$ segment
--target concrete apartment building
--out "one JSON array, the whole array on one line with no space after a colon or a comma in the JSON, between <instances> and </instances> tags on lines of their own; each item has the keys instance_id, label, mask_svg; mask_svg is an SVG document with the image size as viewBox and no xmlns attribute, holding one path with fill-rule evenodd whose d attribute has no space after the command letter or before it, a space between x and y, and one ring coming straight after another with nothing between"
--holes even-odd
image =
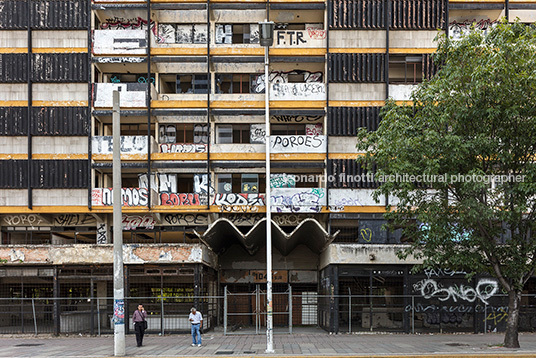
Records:
<instances>
[{"instance_id":1,"label":"concrete apartment building","mask_svg":"<svg viewBox=\"0 0 536 358\"><path fill-rule=\"evenodd\" d=\"M0 2L0 297L9 307L0 320L0 328L32 326L32 304L19 298L63 298L41 305L39 319L50 324L51 332L66 332L69 316L82 323L96 311L111 310L109 302L82 304L81 297L112 297L112 91L120 89L124 264L127 297L155 297L154 311L158 311L160 296L214 297L229 293L256 293L265 288L266 258L265 179L265 103L264 48L259 45L259 22L267 19L276 23L273 45L269 48L270 72L269 84L271 192L274 292L292 292L292 299L274 297L274 312L292 312L292 325L318 325L332 332L345 331L350 320L354 330L374 328L409 331L413 328L480 331L503 325L504 301L494 297L498 290L497 282L476 276L469 284L459 272L444 271L409 274L414 261L399 261L394 252L405 242L400 233L383 231L385 206L391 198L371 199L375 185L356 162L355 135L358 127L377 128L384 99L408 100L411 89L436 71L431 56L435 49L434 39L440 30L455 37L475 23L483 31L503 16L529 23L536 21L536 3L532 0L252 0L146 0L4 0ZM196 299L211 328L223 324L221 299ZM264 310L258 296L238 303L235 312ZM441 297L441 288L456 289L464 286L468 291L455 297ZM275 318L275 325L288 325L288 315ZM350 313L347 295L357 295ZM99 324L103 330L110 327L104 314ZM248 326L250 317L235 319ZM533 328L531 321L521 326Z\"/></svg>"}]
</instances>

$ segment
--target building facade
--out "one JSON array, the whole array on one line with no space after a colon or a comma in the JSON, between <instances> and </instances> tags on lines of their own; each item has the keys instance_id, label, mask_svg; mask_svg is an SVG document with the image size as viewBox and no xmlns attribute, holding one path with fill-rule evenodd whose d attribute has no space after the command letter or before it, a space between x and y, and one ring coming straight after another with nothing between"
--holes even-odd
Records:
<instances>
[{"instance_id":1,"label":"building facade","mask_svg":"<svg viewBox=\"0 0 536 358\"><path fill-rule=\"evenodd\" d=\"M355 135L358 128L377 129L381 107L389 96L403 104L416 84L432 76L436 68L431 58L439 32L455 37L475 24L484 31L501 17L532 23L536 18L536 3L531 0L283 0L261 1L219 0L107 0L4 0L0 2L0 294L15 312L0 321L0 328L32 325L31 302L10 299L57 298L42 305L53 309L38 318L50 322L55 333L67 332L68 317L79 319L110 308L105 299L82 307L80 298L112 297L112 91L120 90L123 228L126 296L145 299L169 296L194 296L212 327L223 324L221 295L258 292L266 281L265 206L266 172L265 140L269 140L274 282L275 293L292 292L291 307L293 325L318 325L332 332L348 329L392 329L409 331L415 328L481 331L504 324L504 307L491 301L499 290L496 281L477 277L467 283L463 273L446 271L409 274L416 261L400 261L395 253L404 240L400 233L383 230L385 207L393 198L372 199L376 184L356 162ZM259 21L275 21L274 43L269 50L269 80L264 77L264 48L259 45ZM269 86L270 135L266 139L265 116L265 87ZM252 312L259 303L241 300L236 312ZM276 312L289 311L288 300L274 298ZM189 305L176 300L176 313L187 312ZM477 295L454 296L464 287ZM275 323L285 325L289 320L276 318ZM354 307L345 296L355 295ZM531 318L524 325L533 329Z\"/></svg>"}]
</instances>

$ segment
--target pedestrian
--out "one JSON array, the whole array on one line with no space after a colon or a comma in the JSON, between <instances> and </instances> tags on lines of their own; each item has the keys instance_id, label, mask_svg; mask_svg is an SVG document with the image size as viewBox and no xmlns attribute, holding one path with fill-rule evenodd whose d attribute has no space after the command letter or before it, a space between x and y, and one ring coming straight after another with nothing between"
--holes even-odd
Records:
<instances>
[{"instance_id":1,"label":"pedestrian","mask_svg":"<svg viewBox=\"0 0 536 358\"><path fill-rule=\"evenodd\" d=\"M146 322L147 314L144 309L143 305L139 304L137 310L133 314L132 319L134 323L134 328L136 336L137 348L142 346L145 329L147 328L147 320Z\"/></svg>"},{"instance_id":2,"label":"pedestrian","mask_svg":"<svg viewBox=\"0 0 536 358\"><path fill-rule=\"evenodd\" d=\"M196 346L201 347L201 337L200 330L202 326L203 320L201 312L197 312L195 307L191 307L191 312L189 315L189 320L191 324L192 344L192 346Z\"/></svg>"}]
</instances>

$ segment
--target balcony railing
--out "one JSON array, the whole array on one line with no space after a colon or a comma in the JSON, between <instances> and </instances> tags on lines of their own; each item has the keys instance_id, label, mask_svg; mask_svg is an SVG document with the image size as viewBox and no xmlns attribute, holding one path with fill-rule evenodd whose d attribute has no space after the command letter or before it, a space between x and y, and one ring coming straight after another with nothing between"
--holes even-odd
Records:
<instances>
[{"instance_id":1,"label":"balcony railing","mask_svg":"<svg viewBox=\"0 0 536 358\"><path fill-rule=\"evenodd\" d=\"M320 212L323 206L326 206L326 190L323 188L273 188L271 192L271 211L281 213L313 213Z\"/></svg>"},{"instance_id":2,"label":"balcony railing","mask_svg":"<svg viewBox=\"0 0 536 358\"><path fill-rule=\"evenodd\" d=\"M121 154L148 154L148 145L147 136L120 136L121 144ZM96 136L92 138L92 154L113 154L113 136ZM151 152L154 152L156 148L156 145L152 136L151 141L152 148Z\"/></svg>"},{"instance_id":3,"label":"balcony railing","mask_svg":"<svg viewBox=\"0 0 536 358\"><path fill-rule=\"evenodd\" d=\"M322 135L270 135L271 153L326 153L326 144L327 143L326 136Z\"/></svg>"},{"instance_id":4,"label":"balcony railing","mask_svg":"<svg viewBox=\"0 0 536 358\"><path fill-rule=\"evenodd\" d=\"M326 87L324 83L316 82L306 82L302 83L271 83L270 98L271 101L284 100L303 100L326 101Z\"/></svg>"},{"instance_id":5,"label":"balcony railing","mask_svg":"<svg viewBox=\"0 0 536 358\"><path fill-rule=\"evenodd\" d=\"M112 107L113 105L112 94L114 90L120 91L120 106L123 108L134 108L147 107L146 98L147 83L136 83L98 83L94 84L94 107ZM157 94L153 83L151 86L151 98L157 98Z\"/></svg>"}]
</instances>

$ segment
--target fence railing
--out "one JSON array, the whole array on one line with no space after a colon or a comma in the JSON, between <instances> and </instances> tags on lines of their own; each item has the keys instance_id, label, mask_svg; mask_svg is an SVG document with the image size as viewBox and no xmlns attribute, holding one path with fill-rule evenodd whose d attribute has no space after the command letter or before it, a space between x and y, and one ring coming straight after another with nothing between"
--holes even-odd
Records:
<instances>
[{"instance_id":1,"label":"fence railing","mask_svg":"<svg viewBox=\"0 0 536 358\"><path fill-rule=\"evenodd\" d=\"M414 333L439 332L487 332L504 330L508 314L508 297L504 295L495 295L484 302L475 296L455 299L442 297L426 297L419 295L320 295L313 292L293 293L290 288L287 292L274 292L273 299L274 328L279 329L279 333L292 333L297 327L318 326L328 331L351 333L362 331L384 331ZM185 333L190 331L188 316L191 306L196 306L204 316L203 329L208 330L218 327L225 334L264 334L266 321L266 293L258 289L249 293L231 293L225 289L224 296L125 297L125 320L127 333L133 333L131 317L138 304L143 304L148 314L148 333ZM36 297L31 298L0 298L0 334L18 333L41 334L89 334L94 335L113 333L113 297L90 297L46 298ZM536 295L522 295L519 327L521 331L534 331L536 327Z\"/></svg>"}]
</instances>

